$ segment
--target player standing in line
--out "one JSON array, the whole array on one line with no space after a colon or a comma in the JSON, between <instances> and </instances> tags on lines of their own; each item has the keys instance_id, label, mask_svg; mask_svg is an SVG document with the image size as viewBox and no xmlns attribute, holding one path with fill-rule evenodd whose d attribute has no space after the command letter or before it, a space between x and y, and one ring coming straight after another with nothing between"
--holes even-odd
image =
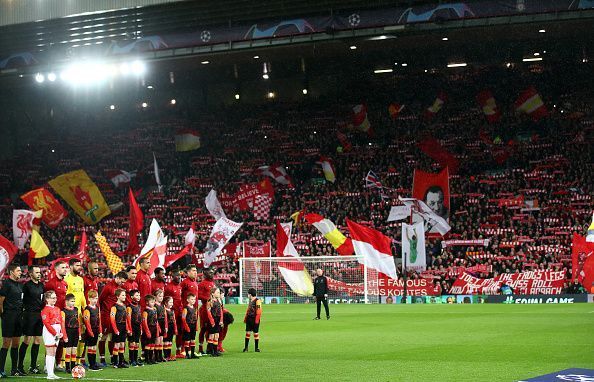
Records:
<instances>
[{"instance_id":1,"label":"player standing in line","mask_svg":"<svg viewBox=\"0 0 594 382\"><path fill-rule=\"evenodd\" d=\"M246 332L243 352L247 352L251 334L252 333L254 334L255 352L260 352L259 345L259 328L261 316L262 311L261 300L257 298L257 291L253 288L248 289L248 298L250 299L244 320L244 322L246 325Z\"/></svg>"},{"instance_id":2,"label":"player standing in line","mask_svg":"<svg viewBox=\"0 0 594 382\"><path fill-rule=\"evenodd\" d=\"M76 366L76 353L78 344L81 337L81 333L79 312L76 306L76 299L74 294L68 293L66 296L65 301L66 305L62 312L64 324L66 330L64 338L65 344L64 343L65 363L66 367L65 368L66 373L70 374L74 366Z\"/></svg>"},{"instance_id":3,"label":"player standing in line","mask_svg":"<svg viewBox=\"0 0 594 382\"><path fill-rule=\"evenodd\" d=\"M214 275L209 268L204 268L202 274L203 278L198 285L197 295L198 299L201 303L198 313L200 321L200 329L198 337L200 354L205 354L203 347L204 340L208 337L209 322L208 317L206 304L211 297L211 290L216 286L213 280Z\"/></svg>"},{"instance_id":4,"label":"player standing in line","mask_svg":"<svg viewBox=\"0 0 594 382\"><path fill-rule=\"evenodd\" d=\"M97 371L102 369L97 365L96 352L97 341L101 338L103 330L102 329L100 317L100 311L98 305L98 294L96 290L89 290L87 293L88 304L83 311L83 319L85 331L84 339L87 350L87 355L89 363L89 369L93 371Z\"/></svg>"},{"instance_id":5,"label":"player standing in line","mask_svg":"<svg viewBox=\"0 0 594 382\"><path fill-rule=\"evenodd\" d=\"M143 318L142 322L143 326L143 342L146 346L146 365L155 364L154 352L155 340L159 335L159 328L157 316L157 311L155 307L155 297L152 295L147 295L145 298L146 307L143 312Z\"/></svg>"},{"instance_id":6,"label":"player standing in line","mask_svg":"<svg viewBox=\"0 0 594 382\"><path fill-rule=\"evenodd\" d=\"M43 325L44 325L42 335L45 347L45 365L47 372L47 379L61 379L54 372L56 353L56 348L65 331L64 322L60 309L56 306L57 297L55 292L50 290L44 293L44 297L46 304L41 313Z\"/></svg>"},{"instance_id":7,"label":"player standing in line","mask_svg":"<svg viewBox=\"0 0 594 382\"><path fill-rule=\"evenodd\" d=\"M137 290L132 290L129 294L132 303L127 308L127 317L132 331L132 335L128 337L129 359L131 366L135 367L143 365L138 358L138 354L140 346L140 340L142 332L142 313L140 305L140 292Z\"/></svg>"},{"instance_id":8,"label":"player standing in line","mask_svg":"<svg viewBox=\"0 0 594 382\"><path fill-rule=\"evenodd\" d=\"M0 378L6 378L4 371L5 364L9 347L11 357L12 369L11 376L22 376L18 370L17 371L19 354L19 344L22 333L23 287L19 281L22 273L20 266L11 264L7 268L8 278L3 281L0 291L0 314L2 317L2 347L0 350Z\"/></svg>"},{"instance_id":9,"label":"player standing in line","mask_svg":"<svg viewBox=\"0 0 594 382\"><path fill-rule=\"evenodd\" d=\"M125 302L127 297L124 289L118 289L115 293L117 300L116 304L111 308L110 317L113 335L112 338L114 345L112 356L113 362L118 362L113 366L116 368L129 368L124 359L125 345L127 336L132 334L127 317L127 312Z\"/></svg>"},{"instance_id":10,"label":"player standing in line","mask_svg":"<svg viewBox=\"0 0 594 382\"><path fill-rule=\"evenodd\" d=\"M163 357L163 338L167 335L168 327L167 316L164 305L163 306L164 293L162 289L155 290L155 307L157 311L157 318L159 327L159 331L160 335L156 338L155 345L155 362L164 362L168 361Z\"/></svg>"},{"instance_id":11,"label":"player standing in line","mask_svg":"<svg viewBox=\"0 0 594 382\"><path fill-rule=\"evenodd\" d=\"M81 275L83 271L81 259L74 258L69 260L70 271L64 279L68 286L67 293L75 295L75 306L80 316L82 316L82 312L86 305L86 299L84 291L84 280ZM76 353L70 362L82 363L84 360L84 342L80 341L77 344ZM79 316L79 323L81 321Z\"/></svg>"},{"instance_id":12,"label":"player standing in line","mask_svg":"<svg viewBox=\"0 0 594 382\"><path fill-rule=\"evenodd\" d=\"M181 317L183 330L184 334L183 335L186 359L195 359L199 357L195 353L195 342L196 332L198 329L198 321L197 312L195 307L196 297L193 293L187 294L187 306L183 309Z\"/></svg>"},{"instance_id":13,"label":"player standing in line","mask_svg":"<svg viewBox=\"0 0 594 382\"><path fill-rule=\"evenodd\" d=\"M104 331L103 335L98 344L100 356L100 367L106 367L105 350L105 344L106 340L109 340L108 349L110 354L113 354L113 342L111 338L112 328L110 316L111 308L116 304L117 300L115 293L117 289L121 288L127 277L126 272L120 271L115 276L114 280L110 280L103 288L99 297L100 311L101 325ZM111 360L112 365L117 365L118 359L114 358Z\"/></svg>"},{"instance_id":14,"label":"player standing in line","mask_svg":"<svg viewBox=\"0 0 594 382\"><path fill-rule=\"evenodd\" d=\"M29 370L29 374L40 374L39 366L37 366L37 360L42 337L43 325L41 317L41 312L44 305L44 287L41 281L41 271L39 266L30 266L28 271L30 279L23 286L23 330L24 338L19 350L19 362L17 370L24 375L24 360L28 345L33 341L31 348L31 362Z\"/></svg>"},{"instance_id":15,"label":"player standing in line","mask_svg":"<svg viewBox=\"0 0 594 382\"><path fill-rule=\"evenodd\" d=\"M175 316L176 324L181 325L181 313L183 309L184 303L182 299L181 278L179 270L175 269L170 272L171 277L171 281L165 285L164 293L166 297L171 297L173 301L173 309ZM176 334L176 351L175 358L183 358L185 357L182 350L184 341L183 340L183 331L179 329L179 334Z\"/></svg>"},{"instance_id":16,"label":"player standing in line","mask_svg":"<svg viewBox=\"0 0 594 382\"><path fill-rule=\"evenodd\" d=\"M173 309L173 298L169 296L164 298L163 303L165 307L167 318L168 327L167 329L167 333L163 340L165 360L169 361L176 361L176 357L172 355L173 335L178 336L178 332L176 320L176 315Z\"/></svg>"},{"instance_id":17,"label":"player standing in line","mask_svg":"<svg viewBox=\"0 0 594 382\"><path fill-rule=\"evenodd\" d=\"M218 350L218 344L219 334L223 325L223 316L220 291L218 287L214 287L211 291L209 300L207 303L207 310L209 326L208 331L209 336L208 341L207 353L214 357L217 357L221 355Z\"/></svg>"}]
</instances>

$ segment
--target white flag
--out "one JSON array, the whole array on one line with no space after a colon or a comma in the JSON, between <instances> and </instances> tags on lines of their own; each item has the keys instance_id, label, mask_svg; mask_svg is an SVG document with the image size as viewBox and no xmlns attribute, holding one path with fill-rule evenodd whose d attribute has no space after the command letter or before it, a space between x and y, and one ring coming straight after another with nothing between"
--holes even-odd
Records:
<instances>
[{"instance_id":1,"label":"white flag","mask_svg":"<svg viewBox=\"0 0 594 382\"><path fill-rule=\"evenodd\" d=\"M160 177L158 165L156 159L154 152L153 151L154 163L154 170L156 182L158 186L158 191L160 192L162 191L162 187Z\"/></svg>"},{"instance_id":2,"label":"white flag","mask_svg":"<svg viewBox=\"0 0 594 382\"><path fill-rule=\"evenodd\" d=\"M226 218L220 218L213 227L212 231L206 245L204 253L204 266L207 267L212 263L221 252L224 247L228 242L240 228L243 223L238 223Z\"/></svg>"},{"instance_id":3,"label":"white flag","mask_svg":"<svg viewBox=\"0 0 594 382\"><path fill-rule=\"evenodd\" d=\"M217 197L216 191L214 189L210 191L205 200L206 207L209 212L217 221L222 218L227 216L226 215Z\"/></svg>"},{"instance_id":4,"label":"white flag","mask_svg":"<svg viewBox=\"0 0 594 382\"><path fill-rule=\"evenodd\" d=\"M42 210L34 212L27 210L13 210L13 232L14 242L19 249L24 249L26 243L31 235L33 228L34 224L39 225L39 221L42 215Z\"/></svg>"},{"instance_id":5,"label":"white flag","mask_svg":"<svg viewBox=\"0 0 594 382\"><path fill-rule=\"evenodd\" d=\"M416 221L415 217L420 217L425 221L426 229L429 232L433 228L439 232L442 236L452 229L451 228L447 221L443 218L438 215L428 206L424 202L414 198L399 198L403 203L411 208L413 215L413 222L417 222Z\"/></svg>"},{"instance_id":6,"label":"white flag","mask_svg":"<svg viewBox=\"0 0 594 382\"><path fill-rule=\"evenodd\" d=\"M403 261L406 261L406 269L417 271L422 271L426 270L425 232L423 222L410 225L402 222L402 255Z\"/></svg>"},{"instance_id":7,"label":"white flag","mask_svg":"<svg viewBox=\"0 0 594 382\"><path fill-rule=\"evenodd\" d=\"M405 205L403 206L392 206L387 221L389 222L406 219L410 217L411 213L411 209L410 206Z\"/></svg>"}]
</instances>

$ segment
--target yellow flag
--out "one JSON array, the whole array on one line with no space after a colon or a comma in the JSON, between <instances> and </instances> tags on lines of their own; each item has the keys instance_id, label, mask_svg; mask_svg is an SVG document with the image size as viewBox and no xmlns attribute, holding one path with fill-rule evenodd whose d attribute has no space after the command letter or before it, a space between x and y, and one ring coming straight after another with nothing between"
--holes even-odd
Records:
<instances>
[{"instance_id":1,"label":"yellow flag","mask_svg":"<svg viewBox=\"0 0 594 382\"><path fill-rule=\"evenodd\" d=\"M49 181L50 185L87 224L94 224L100 221L103 217L108 216L111 212L96 184L92 181L84 170L77 170L75 171L61 175Z\"/></svg>"},{"instance_id":2,"label":"yellow flag","mask_svg":"<svg viewBox=\"0 0 594 382\"><path fill-rule=\"evenodd\" d=\"M29 258L44 258L50 253L49 249L37 230L32 231L30 247Z\"/></svg>"},{"instance_id":3,"label":"yellow flag","mask_svg":"<svg viewBox=\"0 0 594 382\"><path fill-rule=\"evenodd\" d=\"M113 275L117 274L120 271L124 270L124 265L122 261L118 256L114 254L107 242L104 236L103 236L100 231L95 234L95 238L100 248L106 259L108 266L110 270Z\"/></svg>"}]
</instances>

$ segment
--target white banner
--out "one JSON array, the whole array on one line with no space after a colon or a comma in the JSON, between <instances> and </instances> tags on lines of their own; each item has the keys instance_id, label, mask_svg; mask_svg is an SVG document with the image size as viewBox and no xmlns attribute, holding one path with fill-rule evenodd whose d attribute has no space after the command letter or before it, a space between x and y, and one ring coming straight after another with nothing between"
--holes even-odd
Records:
<instances>
[{"instance_id":1,"label":"white banner","mask_svg":"<svg viewBox=\"0 0 594 382\"><path fill-rule=\"evenodd\" d=\"M33 222L35 218L40 219L42 211L35 212L27 210L13 210L13 230L14 242L19 249L24 249L26 243L31 235L33 226Z\"/></svg>"},{"instance_id":2,"label":"white banner","mask_svg":"<svg viewBox=\"0 0 594 382\"><path fill-rule=\"evenodd\" d=\"M223 248L240 228L243 223L238 223L226 218L220 218L213 227L211 234L207 242L204 254L204 266L207 267L212 263L221 252Z\"/></svg>"},{"instance_id":3,"label":"white banner","mask_svg":"<svg viewBox=\"0 0 594 382\"><path fill-rule=\"evenodd\" d=\"M411 213L411 207L406 205L402 205L404 206L392 206L390 210L388 219L386 220L389 222L406 219L410 217Z\"/></svg>"},{"instance_id":4,"label":"white banner","mask_svg":"<svg viewBox=\"0 0 594 382\"><path fill-rule=\"evenodd\" d=\"M425 232L423 222L410 225L405 223L402 224L402 257L406 262L406 269L417 271L422 271L426 270Z\"/></svg>"},{"instance_id":5,"label":"white banner","mask_svg":"<svg viewBox=\"0 0 594 382\"><path fill-rule=\"evenodd\" d=\"M209 193L206 198L205 201L206 206L209 212L217 221L222 218L226 218L226 215L217 197L217 192L213 189Z\"/></svg>"}]
</instances>

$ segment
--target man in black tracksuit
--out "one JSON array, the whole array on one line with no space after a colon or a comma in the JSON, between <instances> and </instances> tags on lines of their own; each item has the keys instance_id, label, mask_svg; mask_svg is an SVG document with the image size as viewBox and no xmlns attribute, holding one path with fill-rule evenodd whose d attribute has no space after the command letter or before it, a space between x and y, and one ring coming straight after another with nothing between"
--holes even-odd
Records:
<instances>
[{"instance_id":1,"label":"man in black tracksuit","mask_svg":"<svg viewBox=\"0 0 594 382\"><path fill-rule=\"evenodd\" d=\"M328 291L327 278L323 274L323 269L316 269L317 276L314 282L314 296L316 300L317 310L317 316L313 320L320 320L321 303L325 304L324 305L327 319L330 319L329 309L327 299L328 295Z\"/></svg>"}]
</instances>

